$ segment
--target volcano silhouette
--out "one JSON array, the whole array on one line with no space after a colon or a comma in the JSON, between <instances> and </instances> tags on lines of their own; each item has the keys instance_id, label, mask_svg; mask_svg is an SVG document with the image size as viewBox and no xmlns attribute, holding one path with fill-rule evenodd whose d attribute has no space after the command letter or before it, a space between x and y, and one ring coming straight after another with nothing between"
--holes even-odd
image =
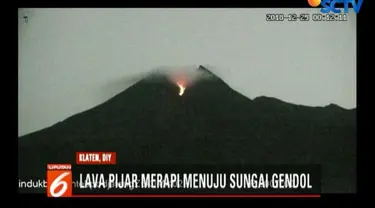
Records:
<instances>
[{"instance_id":1,"label":"volcano silhouette","mask_svg":"<svg viewBox=\"0 0 375 208\"><path fill-rule=\"evenodd\" d=\"M325 107L310 107L292 104L274 98L260 97L251 100L232 89L221 79L201 65L198 70L210 75L212 79L203 79L188 87L182 97L178 95L179 88L165 76L151 76L142 80L100 105L71 117L48 128L18 138L18 158L19 178L45 177L45 164L50 163L75 163L75 152L80 151L106 151L117 152L117 164L293 164L322 164L322 191L326 193L356 192L356 109L348 110L332 104Z\"/></svg>"}]
</instances>

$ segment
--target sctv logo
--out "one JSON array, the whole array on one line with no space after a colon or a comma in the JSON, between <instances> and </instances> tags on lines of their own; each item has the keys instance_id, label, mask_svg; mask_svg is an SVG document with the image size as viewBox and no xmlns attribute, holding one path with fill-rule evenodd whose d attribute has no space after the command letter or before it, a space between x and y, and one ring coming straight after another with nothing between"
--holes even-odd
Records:
<instances>
[{"instance_id":1,"label":"sctv logo","mask_svg":"<svg viewBox=\"0 0 375 208\"><path fill-rule=\"evenodd\" d=\"M320 11L323 13L328 13L332 11L334 13L341 13L341 10L337 8L337 4L343 4L344 6L344 12L347 13L349 12L349 4L351 4L355 13L359 13L361 7L363 2L363 0L308 0L310 6L315 7L319 6L320 5L323 7Z\"/></svg>"}]
</instances>

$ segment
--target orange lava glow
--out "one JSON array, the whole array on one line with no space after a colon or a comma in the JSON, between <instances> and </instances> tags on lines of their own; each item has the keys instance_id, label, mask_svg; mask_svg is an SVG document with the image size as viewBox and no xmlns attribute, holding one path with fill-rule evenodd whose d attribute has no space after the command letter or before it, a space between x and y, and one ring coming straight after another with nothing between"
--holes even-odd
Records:
<instances>
[{"instance_id":1,"label":"orange lava glow","mask_svg":"<svg viewBox=\"0 0 375 208\"><path fill-rule=\"evenodd\" d=\"M179 93L180 96L182 96L186 88L182 82L177 82L177 84L180 90Z\"/></svg>"}]
</instances>

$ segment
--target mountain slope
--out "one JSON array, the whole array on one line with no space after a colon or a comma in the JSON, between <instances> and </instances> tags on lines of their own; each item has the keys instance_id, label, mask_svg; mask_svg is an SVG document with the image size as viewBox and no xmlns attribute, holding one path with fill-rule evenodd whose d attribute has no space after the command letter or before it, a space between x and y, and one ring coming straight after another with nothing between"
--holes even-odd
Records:
<instances>
[{"instance_id":1,"label":"mountain slope","mask_svg":"<svg viewBox=\"0 0 375 208\"><path fill-rule=\"evenodd\" d=\"M153 76L148 79L144 79L101 105L73 116L51 127L19 138L19 178L41 177L45 175L45 163L66 163L75 160L75 151L113 151L118 153L117 163L154 164L169 164L173 163L198 164L322 164L323 172L323 192L355 192L356 166L356 110L346 110L334 105L323 107L309 107L290 104L273 98L261 97L251 100L233 90L224 82L203 66L198 69L210 75L211 79L203 79L188 87L182 97L178 95L178 87L165 76Z\"/></svg>"}]
</instances>

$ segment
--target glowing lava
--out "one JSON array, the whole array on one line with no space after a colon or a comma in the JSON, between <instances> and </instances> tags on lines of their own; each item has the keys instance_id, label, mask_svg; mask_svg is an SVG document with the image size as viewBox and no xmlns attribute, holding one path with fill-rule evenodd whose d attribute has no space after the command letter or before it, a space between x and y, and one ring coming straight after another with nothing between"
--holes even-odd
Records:
<instances>
[{"instance_id":1,"label":"glowing lava","mask_svg":"<svg viewBox=\"0 0 375 208\"><path fill-rule=\"evenodd\" d=\"M179 82L177 82L178 87L180 88L179 95L182 96L186 88L183 83Z\"/></svg>"}]
</instances>

